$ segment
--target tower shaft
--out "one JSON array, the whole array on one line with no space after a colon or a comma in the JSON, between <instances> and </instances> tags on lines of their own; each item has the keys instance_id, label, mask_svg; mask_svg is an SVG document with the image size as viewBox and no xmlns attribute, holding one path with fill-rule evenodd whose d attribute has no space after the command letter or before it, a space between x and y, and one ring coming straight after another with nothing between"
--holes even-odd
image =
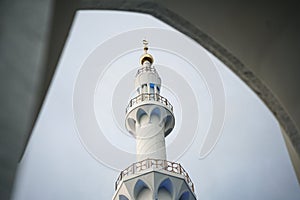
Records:
<instances>
[{"instance_id":1,"label":"tower shaft","mask_svg":"<svg viewBox=\"0 0 300 200\"><path fill-rule=\"evenodd\" d=\"M164 119L161 118L165 113L165 109L155 104L153 105L144 105L141 109L146 112L138 119L136 119L140 122L136 126L136 145L137 161L144 160L148 158L153 158L157 159L166 160L165 134L165 126ZM146 113L151 113L149 114Z\"/></svg>"}]
</instances>

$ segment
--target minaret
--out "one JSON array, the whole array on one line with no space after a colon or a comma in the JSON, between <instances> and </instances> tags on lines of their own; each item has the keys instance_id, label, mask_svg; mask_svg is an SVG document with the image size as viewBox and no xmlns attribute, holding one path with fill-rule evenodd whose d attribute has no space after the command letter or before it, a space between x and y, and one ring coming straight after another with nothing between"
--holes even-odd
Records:
<instances>
[{"instance_id":1,"label":"minaret","mask_svg":"<svg viewBox=\"0 0 300 200\"><path fill-rule=\"evenodd\" d=\"M148 53L147 41L144 40L144 53L140 59L141 66L138 70L135 80L135 87L138 95L130 101L126 111L126 129L136 138L137 162L149 158L166 160L165 138L172 130L175 124L175 120L172 106L165 97L160 96L161 83L161 79L153 65L154 58Z\"/></svg>"},{"instance_id":2,"label":"minaret","mask_svg":"<svg viewBox=\"0 0 300 200\"><path fill-rule=\"evenodd\" d=\"M126 109L126 114L125 125L127 129L133 136L136 140L136 147L137 161L121 172L117 180L115 187L116 191L113 200L192 200L196 199L194 192L194 186L186 171L177 163L167 161L166 154L165 137L170 134L174 127L175 123L175 119L172 106L168 100L160 95L161 85L161 79L153 65L154 59L148 52L148 42L143 39L144 49L144 53L140 59L140 67L137 72L135 79L135 88L137 92L137 96L130 100L129 104Z\"/></svg>"}]
</instances>

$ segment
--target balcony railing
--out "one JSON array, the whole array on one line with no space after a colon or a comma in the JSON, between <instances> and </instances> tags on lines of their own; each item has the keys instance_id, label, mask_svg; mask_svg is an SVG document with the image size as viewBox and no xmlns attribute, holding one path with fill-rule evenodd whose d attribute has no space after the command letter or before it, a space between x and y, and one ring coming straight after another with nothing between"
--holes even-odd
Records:
<instances>
[{"instance_id":1,"label":"balcony railing","mask_svg":"<svg viewBox=\"0 0 300 200\"><path fill-rule=\"evenodd\" d=\"M172 162L164 160L154 159L148 159L134 163L121 172L115 184L115 190L117 189L119 185L123 178L129 175L132 175L137 174L145 170L150 169L154 169L158 170L165 171L177 174L182 175L193 192L194 192L194 185L190 178L188 174L179 163Z\"/></svg>"},{"instance_id":2,"label":"balcony railing","mask_svg":"<svg viewBox=\"0 0 300 200\"><path fill-rule=\"evenodd\" d=\"M135 105L144 101L154 101L159 102L163 104L167 107L172 111L173 111L173 107L166 98L159 95L160 94L152 93L143 93L141 94L130 100L130 101L126 109L126 113L127 113L129 109Z\"/></svg>"},{"instance_id":3,"label":"balcony railing","mask_svg":"<svg viewBox=\"0 0 300 200\"><path fill-rule=\"evenodd\" d=\"M147 72L151 72L156 73L156 69L153 67L141 67L143 68L139 68L136 75L137 76L142 73Z\"/></svg>"}]
</instances>

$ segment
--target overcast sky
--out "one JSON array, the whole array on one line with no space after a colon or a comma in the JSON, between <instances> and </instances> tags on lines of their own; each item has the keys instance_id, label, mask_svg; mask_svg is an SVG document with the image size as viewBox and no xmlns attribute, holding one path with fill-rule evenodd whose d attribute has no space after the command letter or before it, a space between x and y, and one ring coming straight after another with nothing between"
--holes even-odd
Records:
<instances>
[{"instance_id":1,"label":"overcast sky","mask_svg":"<svg viewBox=\"0 0 300 200\"><path fill-rule=\"evenodd\" d=\"M277 122L273 115L255 94L221 62L196 43L160 21L148 15L113 11L79 11L76 15L72 28L42 109L36 123L24 156L20 164L14 191L14 200L91 199L111 199L114 192L114 184L120 171L134 162L135 142L126 132L124 126L125 109L129 100L134 94L134 76L142 50L141 38L145 36L149 40L150 52L154 55L156 68L162 79L162 93L174 106L176 121L176 128L167 139L167 151L169 160L175 160L181 163L188 172L195 185L197 199L257 199L265 200L300 199L300 190Z\"/></svg>"}]
</instances>

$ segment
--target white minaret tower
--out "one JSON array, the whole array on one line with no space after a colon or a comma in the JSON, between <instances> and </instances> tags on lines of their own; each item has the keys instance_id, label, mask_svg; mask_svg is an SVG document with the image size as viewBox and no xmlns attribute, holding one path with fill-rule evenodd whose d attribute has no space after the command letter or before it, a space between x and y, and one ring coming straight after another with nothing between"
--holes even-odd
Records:
<instances>
[{"instance_id":1,"label":"white minaret tower","mask_svg":"<svg viewBox=\"0 0 300 200\"><path fill-rule=\"evenodd\" d=\"M139 162L148 158L166 160L166 155L165 138L172 130L175 124L175 120L172 106L165 97L160 96L161 80L156 70L152 64L154 60L152 56L147 53L148 48L147 43L144 39L144 53L140 60L141 67L138 70L135 80L135 85L138 95L130 101L126 111L126 129L134 136L136 140L137 159Z\"/></svg>"},{"instance_id":2,"label":"white minaret tower","mask_svg":"<svg viewBox=\"0 0 300 200\"><path fill-rule=\"evenodd\" d=\"M137 162L122 171L117 180L115 187L116 191L113 200L195 200L194 186L186 171L182 168L180 164L172 162L166 160L166 153L165 138L173 129L175 124L175 120L173 112L173 108L166 98L160 96L161 80L156 70L153 65L154 59L148 52L148 42L143 39L144 49L144 53L140 59L141 67L138 69L135 80L135 87L138 94L135 98L131 99L126 110L126 115L125 124L127 129L133 136L136 140Z\"/></svg>"}]
</instances>

